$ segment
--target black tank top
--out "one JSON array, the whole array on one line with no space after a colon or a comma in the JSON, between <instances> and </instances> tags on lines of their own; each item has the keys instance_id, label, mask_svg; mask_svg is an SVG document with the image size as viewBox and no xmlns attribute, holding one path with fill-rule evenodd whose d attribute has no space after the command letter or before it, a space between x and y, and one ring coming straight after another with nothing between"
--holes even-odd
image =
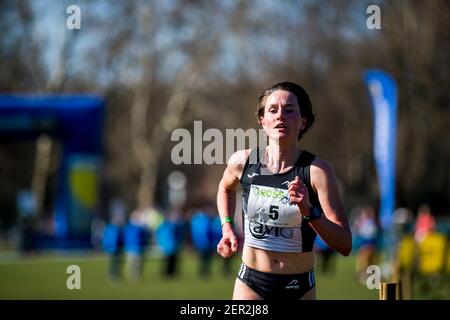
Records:
<instances>
[{"instance_id":1,"label":"black tank top","mask_svg":"<svg viewBox=\"0 0 450 320\"><path fill-rule=\"evenodd\" d=\"M308 223L300 221L299 225L294 227L286 226L286 227L270 225L269 221L266 223L248 218L249 208L254 211L254 203L249 204L249 196L254 201L254 193L251 197L251 189L257 189L259 193L266 197L279 197L275 201L287 202L289 198L283 197L283 192L288 189L287 183L295 179L296 175L300 178L308 189L309 200L312 206L320 207L320 203L316 192L312 188L310 180L310 165L316 156L306 151L302 151L297 161L293 167L285 173L273 174L263 167L261 160L264 154L265 148L256 148L251 150L250 154L245 164L240 181L243 191L243 202L242 209L245 243L250 246L267 250L283 252L305 252L312 251L316 233ZM270 204L270 211L269 215L278 215L278 207ZM277 208L272 211L273 207Z\"/></svg>"}]
</instances>

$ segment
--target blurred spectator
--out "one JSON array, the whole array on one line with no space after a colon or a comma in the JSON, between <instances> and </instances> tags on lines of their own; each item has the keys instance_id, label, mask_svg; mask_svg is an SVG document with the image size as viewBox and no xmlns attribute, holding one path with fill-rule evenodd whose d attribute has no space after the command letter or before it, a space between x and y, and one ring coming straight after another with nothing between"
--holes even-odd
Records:
<instances>
[{"instance_id":1,"label":"blurred spectator","mask_svg":"<svg viewBox=\"0 0 450 320\"><path fill-rule=\"evenodd\" d=\"M421 293L429 295L438 291L441 284L445 283L444 276L445 267L449 260L448 255L448 244L447 235L441 232L437 231L437 227L436 220L431 211L429 205L423 204L418 209L414 233L414 239L417 250L417 267L415 276L415 280Z\"/></svg>"},{"instance_id":2,"label":"blurred spectator","mask_svg":"<svg viewBox=\"0 0 450 320\"><path fill-rule=\"evenodd\" d=\"M156 232L156 239L159 247L165 258L165 262L163 272L164 276L172 277L176 275L178 271L178 260L180 251L185 235L185 222L180 209L173 209L160 225Z\"/></svg>"},{"instance_id":3,"label":"blurred spectator","mask_svg":"<svg viewBox=\"0 0 450 320\"><path fill-rule=\"evenodd\" d=\"M394 219L395 243L397 244L396 253L396 264L395 266L399 275L410 274L414 268L415 258L415 246L413 234L414 234L414 217L413 213L410 209L406 208L399 208L394 211L393 217Z\"/></svg>"},{"instance_id":4,"label":"blurred spectator","mask_svg":"<svg viewBox=\"0 0 450 320\"><path fill-rule=\"evenodd\" d=\"M149 243L150 235L150 231L147 227L144 220L144 210L136 210L131 213L129 221L125 228L124 237L125 235L124 243L127 260L129 275L132 280L137 280L141 278L143 271L143 266L146 250Z\"/></svg>"},{"instance_id":5,"label":"blurred spectator","mask_svg":"<svg viewBox=\"0 0 450 320\"><path fill-rule=\"evenodd\" d=\"M16 203L19 216L19 220L20 240L19 247L22 252L26 254L29 254L33 252L37 249L36 246L37 239L35 227L36 221L37 208L36 199L34 193L30 190L22 190L17 193L16 198Z\"/></svg>"},{"instance_id":6,"label":"blurred spectator","mask_svg":"<svg viewBox=\"0 0 450 320\"><path fill-rule=\"evenodd\" d=\"M394 211L394 221L396 234L400 237L403 235L407 234L411 234L413 233L414 225L414 216L411 210L407 208L399 208Z\"/></svg>"},{"instance_id":7,"label":"blurred spectator","mask_svg":"<svg viewBox=\"0 0 450 320\"><path fill-rule=\"evenodd\" d=\"M144 219L150 230L156 230L162 223L164 219L164 216L161 210L155 207L154 207L144 210Z\"/></svg>"},{"instance_id":8,"label":"blurred spectator","mask_svg":"<svg viewBox=\"0 0 450 320\"><path fill-rule=\"evenodd\" d=\"M164 215L161 209L160 209L156 207L151 207L143 210L144 220L147 227L150 231L150 233L151 231L149 243L153 244L157 243L156 238L156 231L163 222L164 220Z\"/></svg>"},{"instance_id":9,"label":"blurred spectator","mask_svg":"<svg viewBox=\"0 0 450 320\"><path fill-rule=\"evenodd\" d=\"M91 225L91 243L94 249L97 250L102 250L102 244L105 225L105 224L104 220L98 217L94 217L92 220ZM48 218L43 225L43 227L46 227L46 234L51 234L49 233L51 225L50 223L53 221L48 221Z\"/></svg>"},{"instance_id":10,"label":"blurred spectator","mask_svg":"<svg viewBox=\"0 0 450 320\"><path fill-rule=\"evenodd\" d=\"M200 208L194 211L191 220L191 235L193 246L200 255L199 274L201 276L206 277L210 275L211 264L213 257L215 257L216 248L222 236L222 230L220 218L213 208L206 205L204 208ZM224 259L224 263L223 270L224 274L230 274L231 270L230 265L230 260Z\"/></svg>"},{"instance_id":11,"label":"blurred spectator","mask_svg":"<svg viewBox=\"0 0 450 320\"><path fill-rule=\"evenodd\" d=\"M366 271L368 266L375 264L379 233L380 229L377 222L374 209L370 206L364 206L356 218L352 227L355 241L355 248L357 252L356 270L359 281L365 284L367 275Z\"/></svg>"},{"instance_id":12,"label":"blurred spectator","mask_svg":"<svg viewBox=\"0 0 450 320\"><path fill-rule=\"evenodd\" d=\"M424 204L419 207L415 227L414 236L416 242L420 242L424 240L427 235L431 232L435 230L436 225L435 218L432 216L430 208L427 204Z\"/></svg>"},{"instance_id":13,"label":"blurred spectator","mask_svg":"<svg viewBox=\"0 0 450 320\"><path fill-rule=\"evenodd\" d=\"M200 276L207 277L210 275L210 267L212 255L214 251L214 247L212 241L213 240L211 236L212 234L211 230L212 226L212 218L205 210L197 209L193 214L191 220L191 236L193 245L196 250L200 255L199 274Z\"/></svg>"},{"instance_id":14,"label":"blurred spectator","mask_svg":"<svg viewBox=\"0 0 450 320\"><path fill-rule=\"evenodd\" d=\"M321 236L317 236L314 245L314 250L317 254L319 258L319 262L321 271L325 274L332 272L330 273L332 273L335 267L334 256L336 252L336 251L329 247L320 237Z\"/></svg>"},{"instance_id":15,"label":"blurred spectator","mask_svg":"<svg viewBox=\"0 0 450 320\"><path fill-rule=\"evenodd\" d=\"M102 245L105 252L110 255L108 274L110 280L114 283L120 280L122 273L121 271L122 267L124 240L124 227L126 220L126 208L120 200L114 200L111 205L111 216L110 221L104 228Z\"/></svg>"}]
</instances>

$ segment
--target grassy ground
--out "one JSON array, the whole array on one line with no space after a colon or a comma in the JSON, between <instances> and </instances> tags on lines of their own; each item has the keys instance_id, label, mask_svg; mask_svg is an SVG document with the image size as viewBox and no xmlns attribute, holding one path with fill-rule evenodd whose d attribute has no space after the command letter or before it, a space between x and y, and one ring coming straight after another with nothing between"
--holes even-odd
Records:
<instances>
[{"instance_id":1,"label":"grassy ground","mask_svg":"<svg viewBox=\"0 0 450 320\"><path fill-rule=\"evenodd\" d=\"M205 300L230 299L237 270L240 262L238 257L232 261L233 274L229 276L224 276L222 271L223 261L218 257L213 260L211 277L207 279L201 278L197 275L198 260L192 252L186 251L180 261L180 274L175 278L169 279L161 276L163 261L155 256L146 260L143 278L138 282L125 280L118 284L112 284L107 278L108 258L102 254L68 255L49 254L26 258L9 258L0 260L0 299L136 299L169 300L200 299ZM378 299L378 290L371 290L356 282L354 275L354 257L336 259L336 268L332 274L321 274L319 267L316 273L318 299ZM66 281L69 276L66 272L67 267L73 264L78 265L81 270L81 290L67 290Z\"/></svg>"},{"instance_id":2,"label":"grassy ground","mask_svg":"<svg viewBox=\"0 0 450 320\"><path fill-rule=\"evenodd\" d=\"M161 271L163 267L163 260L157 257L150 257L146 259L143 277L138 282L125 279L119 283L112 284L107 277L108 257L99 253L78 254L50 253L25 258L21 258L13 254L7 257L4 253L0 253L0 299L122 299L179 300L209 300L230 299L236 274L241 260L237 257L231 262L233 273L228 276L224 275L222 270L223 260L217 256L213 259L211 276L207 279L199 277L197 273L198 265L198 258L193 252L186 250L180 260L178 277L168 278L161 276ZM338 257L335 261L335 267L332 273L322 274L320 266L316 266L317 299L350 300L378 300L378 290L371 290L356 281L355 272L355 256L346 257ZM414 299L450 299L449 279L436 279L430 282L417 283L414 288ZM81 270L81 290L69 290L66 286L67 277L71 276L65 272L69 265L78 265ZM447 284L442 286L443 280Z\"/></svg>"}]
</instances>

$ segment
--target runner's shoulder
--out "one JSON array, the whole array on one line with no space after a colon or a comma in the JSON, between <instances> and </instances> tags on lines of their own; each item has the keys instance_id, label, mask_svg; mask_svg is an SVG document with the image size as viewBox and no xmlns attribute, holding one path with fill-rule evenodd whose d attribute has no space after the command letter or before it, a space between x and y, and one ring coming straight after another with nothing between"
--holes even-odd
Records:
<instances>
[{"instance_id":1,"label":"runner's shoulder","mask_svg":"<svg viewBox=\"0 0 450 320\"><path fill-rule=\"evenodd\" d=\"M250 153L251 149L241 149L243 150L238 150L231 155L228 161L228 166L244 166L247 159Z\"/></svg>"},{"instance_id":2,"label":"runner's shoulder","mask_svg":"<svg viewBox=\"0 0 450 320\"><path fill-rule=\"evenodd\" d=\"M227 169L236 174L236 176L240 177L240 175L241 175L248 157L251 151L251 149L243 149L235 152L231 155L228 161L227 165Z\"/></svg>"},{"instance_id":3,"label":"runner's shoulder","mask_svg":"<svg viewBox=\"0 0 450 320\"><path fill-rule=\"evenodd\" d=\"M311 178L311 182L314 186L317 183L322 183L327 180L330 179L334 179L335 177L335 173L331 165L328 161L322 159L316 156L312 162L311 165L310 170Z\"/></svg>"},{"instance_id":4,"label":"runner's shoulder","mask_svg":"<svg viewBox=\"0 0 450 320\"><path fill-rule=\"evenodd\" d=\"M317 156L315 156L315 157L311 164L311 170L313 170L329 173L335 172L334 171L331 164L327 161Z\"/></svg>"}]
</instances>

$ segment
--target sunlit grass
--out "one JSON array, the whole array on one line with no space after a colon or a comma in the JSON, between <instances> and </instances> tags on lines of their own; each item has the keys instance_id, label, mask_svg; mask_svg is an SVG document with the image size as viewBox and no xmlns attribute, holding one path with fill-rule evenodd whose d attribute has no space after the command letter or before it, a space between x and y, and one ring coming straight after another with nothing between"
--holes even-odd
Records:
<instances>
[{"instance_id":1,"label":"sunlit grass","mask_svg":"<svg viewBox=\"0 0 450 320\"><path fill-rule=\"evenodd\" d=\"M63 255L47 254L25 259L21 258L1 259L0 264L0 299L119 299L182 300L189 299L214 300L231 298L235 278L240 262L237 256L232 262L233 273L227 276L222 272L223 260L218 256L213 259L211 277L203 278L198 275L198 260L196 254L186 249L180 258L179 273L175 278L169 278L162 276L163 260L155 256L147 258L145 262L143 276L140 281L132 281L126 277L120 283L111 283L107 278L108 257L102 254L76 255ZM359 300L363 299L378 300L378 290L370 290L365 286L357 282L354 272L354 256L346 257L337 257L335 268L331 273L323 274L318 265L316 269L317 299ZM73 264L78 265L81 270L81 290L69 290L66 286L66 281L69 276L66 272L67 267Z\"/></svg>"}]
</instances>

